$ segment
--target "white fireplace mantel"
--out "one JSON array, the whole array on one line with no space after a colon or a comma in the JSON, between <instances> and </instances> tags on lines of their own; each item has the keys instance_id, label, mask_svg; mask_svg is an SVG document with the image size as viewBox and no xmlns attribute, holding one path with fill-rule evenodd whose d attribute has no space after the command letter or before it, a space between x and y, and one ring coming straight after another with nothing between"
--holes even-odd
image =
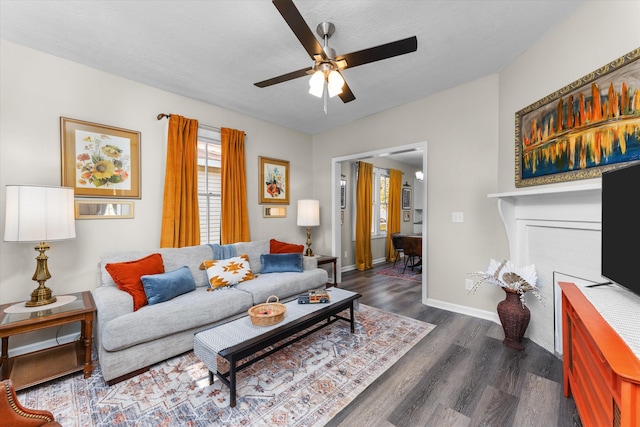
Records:
<instances>
[{"instance_id":1,"label":"white fireplace mantel","mask_svg":"<svg viewBox=\"0 0 640 427\"><path fill-rule=\"evenodd\" d=\"M518 226L524 222L531 223L542 221L568 223L575 223L571 228L576 228L575 224L599 224L601 219L601 183L599 179L598 182L576 186L533 189L502 193L489 194L488 198L499 198L498 209L506 229L510 250L510 259L517 263L527 262L526 249L521 243L518 234Z\"/></svg>"},{"instance_id":2,"label":"white fireplace mantel","mask_svg":"<svg viewBox=\"0 0 640 427\"><path fill-rule=\"evenodd\" d=\"M558 347L559 332L558 317L560 301L558 291L553 282L558 273L566 273L580 278L591 279L599 275L601 212L601 179L595 179L591 183L561 187L542 187L510 192L489 194L488 197L498 199L498 209L505 226L510 250L510 259L517 265L521 266L535 264L545 304L540 303L531 297L526 300L531 310L531 321L528 332L529 338L550 351L562 352Z\"/></svg>"}]
</instances>

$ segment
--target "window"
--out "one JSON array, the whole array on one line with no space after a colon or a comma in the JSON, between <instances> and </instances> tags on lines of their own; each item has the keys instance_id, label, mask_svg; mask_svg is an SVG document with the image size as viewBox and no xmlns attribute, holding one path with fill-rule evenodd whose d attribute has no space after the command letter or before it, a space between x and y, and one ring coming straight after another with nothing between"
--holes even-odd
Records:
<instances>
[{"instance_id":1,"label":"window","mask_svg":"<svg viewBox=\"0 0 640 427\"><path fill-rule=\"evenodd\" d=\"M388 206L389 188L389 181L390 179L388 170L374 167L373 186L372 226L372 237L376 237L386 236L387 232Z\"/></svg>"},{"instance_id":2,"label":"window","mask_svg":"<svg viewBox=\"0 0 640 427\"><path fill-rule=\"evenodd\" d=\"M371 227L372 238L377 238L386 237L388 229L387 225L388 215L389 187L390 179L388 170L376 167L373 168L372 187L372 229ZM352 238L355 242L356 236L356 208L352 209ZM354 183L357 183L357 168L354 168ZM356 196L352 200L355 206L356 200Z\"/></svg>"},{"instance_id":3,"label":"window","mask_svg":"<svg viewBox=\"0 0 640 427\"><path fill-rule=\"evenodd\" d=\"M219 131L213 130L200 125L198 129L198 196L200 219L201 244L220 244L221 207L221 150L220 135Z\"/></svg>"}]
</instances>

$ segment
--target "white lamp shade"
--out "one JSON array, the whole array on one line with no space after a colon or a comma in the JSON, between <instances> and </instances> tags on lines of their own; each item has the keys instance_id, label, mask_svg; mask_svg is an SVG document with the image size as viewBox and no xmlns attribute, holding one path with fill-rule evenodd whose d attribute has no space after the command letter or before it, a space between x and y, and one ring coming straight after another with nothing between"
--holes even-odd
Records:
<instances>
[{"instance_id":1,"label":"white lamp shade","mask_svg":"<svg viewBox=\"0 0 640 427\"><path fill-rule=\"evenodd\" d=\"M317 97L322 97L323 93L325 79L325 75L322 71L318 70L312 76L309 81L309 87L310 85L309 93Z\"/></svg>"},{"instance_id":2,"label":"white lamp shade","mask_svg":"<svg viewBox=\"0 0 640 427\"><path fill-rule=\"evenodd\" d=\"M42 242L58 240L72 239L76 237L75 228L74 205L74 189L65 187L11 185L6 187L6 209L4 241L33 242Z\"/></svg>"},{"instance_id":3,"label":"white lamp shade","mask_svg":"<svg viewBox=\"0 0 640 427\"><path fill-rule=\"evenodd\" d=\"M319 217L319 200L298 200L298 204L297 225L309 227L314 226L320 226Z\"/></svg>"},{"instance_id":4,"label":"white lamp shade","mask_svg":"<svg viewBox=\"0 0 640 427\"><path fill-rule=\"evenodd\" d=\"M328 80L328 87L329 97L333 97L342 93L342 88L344 84L344 80L339 72L334 70L329 73Z\"/></svg>"}]
</instances>

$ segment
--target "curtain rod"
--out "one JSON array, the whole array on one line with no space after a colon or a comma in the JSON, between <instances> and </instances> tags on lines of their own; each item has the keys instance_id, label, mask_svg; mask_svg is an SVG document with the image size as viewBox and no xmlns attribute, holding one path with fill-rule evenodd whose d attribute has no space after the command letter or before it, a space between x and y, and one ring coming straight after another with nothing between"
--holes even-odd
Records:
<instances>
[{"instance_id":1,"label":"curtain rod","mask_svg":"<svg viewBox=\"0 0 640 427\"><path fill-rule=\"evenodd\" d=\"M164 118L170 118L172 114L160 113L157 116L157 120L160 120ZM214 131L221 132L221 129L218 127L208 125L204 124L203 126L204 126L209 129ZM246 132L243 132L245 136L247 136Z\"/></svg>"}]
</instances>

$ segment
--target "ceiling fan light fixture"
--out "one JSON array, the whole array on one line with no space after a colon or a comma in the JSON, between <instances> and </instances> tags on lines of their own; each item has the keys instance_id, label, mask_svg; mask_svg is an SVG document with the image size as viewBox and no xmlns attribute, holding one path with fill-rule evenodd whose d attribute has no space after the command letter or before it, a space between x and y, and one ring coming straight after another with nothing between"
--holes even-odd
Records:
<instances>
[{"instance_id":1,"label":"ceiling fan light fixture","mask_svg":"<svg viewBox=\"0 0 640 427\"><path fill-rule=\"evenodd\" d=\"M329 97L333 97L342 93L343 89L342 89L345 82L343 78L339 72L334 70L329 73L328 78L328 87Z\"/></svg>"},{"instance_id":2,"label":"ceiling fan light fixture","mask_svg":"<svg viewBox=\"0 0 640 427\"><path fill-rule=\"evenodd\" d=\"M324 87L325 77L324 73L321 70L317 70L312 76L309 81L309 87L310 85L309 93L319 98L323 97L323 91Z\"/></svg>"}]
</instances>

